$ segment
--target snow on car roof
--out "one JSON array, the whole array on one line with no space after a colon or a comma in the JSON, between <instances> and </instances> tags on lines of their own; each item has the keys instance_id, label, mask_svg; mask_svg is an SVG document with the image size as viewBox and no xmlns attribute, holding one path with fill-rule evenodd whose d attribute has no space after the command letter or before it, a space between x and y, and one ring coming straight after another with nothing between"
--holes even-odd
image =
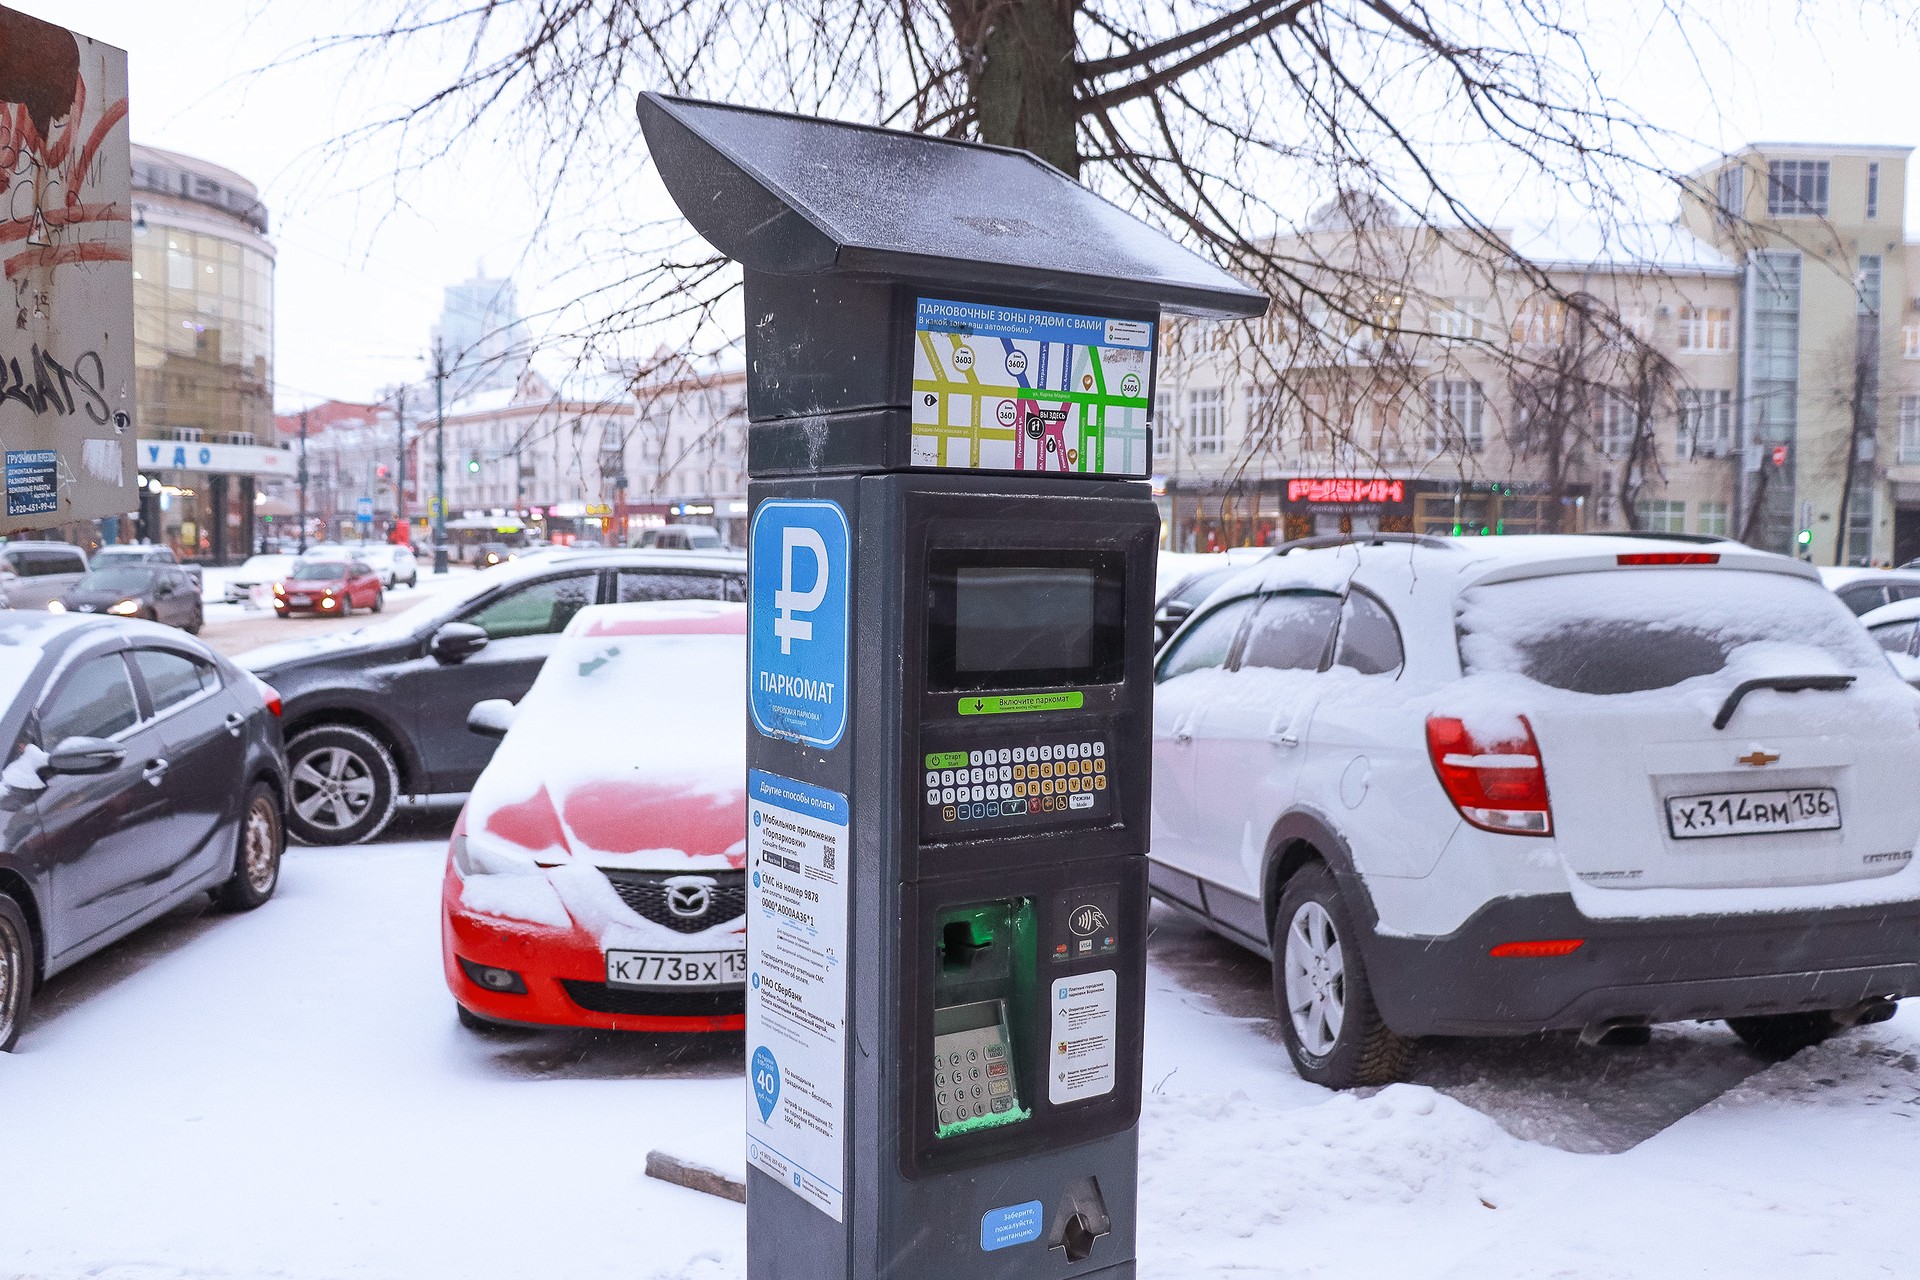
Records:
<instances>
[{"instance_id":1,"label":"snow on car roof","mask_svg":"<svg viewBox=\"0 0 1920 1280\"><path fill-rule=\"evenodd\" d=\"M1920 596L1879 606L1859 616L1860 625L1870 628L1890 623L1909 621L1920 617Z\"/></svg>"},{"instance_id":2,"label":"snow on car roof","mask_svg":"<svg viewBox=\"0 0 1920 1280\"><path fill-rule=\"evenodd\" d=\"M1842 566L1838 567L1820 567L1817 571L1825 586L1836 590L1843 586L1868 578L1886 582L1920 583L1920 571L1913 570Z\"/></svg>"},{"instance_id":3,"label":"snow on car roof","mask_svg":"<svg viewBox=\"0 0 1920 1280\"><path fill-rule=\"evenodd\" d=\"M605 636L634 636L680 634L742 635L746 632L746 606L742 603L707 600L644 602L590 606L577 613L567 628L566 635Z\"/></svg>"}]
</instances>

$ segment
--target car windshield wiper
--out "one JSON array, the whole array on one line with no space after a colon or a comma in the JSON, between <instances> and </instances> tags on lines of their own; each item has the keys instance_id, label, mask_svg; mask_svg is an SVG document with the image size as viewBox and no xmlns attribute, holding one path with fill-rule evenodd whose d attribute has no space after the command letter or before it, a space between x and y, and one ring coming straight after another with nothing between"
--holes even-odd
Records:
<instances>
[{"instance_id":1,"label":"car windshield wiper","mask_svg":"<svg viewBox=\"0 0 1920 1280\"><path fill-rule=\"evenodd\" d=\"M1723 730L1730 721L1742 701L1749 693L1765 688L1781 692L1820 691L1839 691L1847 688L1858 678L1850 674L1761 677L1744 681L1735 687L1722 705L1713 722L1715 730Z\"/></svg>"}]
</instances>

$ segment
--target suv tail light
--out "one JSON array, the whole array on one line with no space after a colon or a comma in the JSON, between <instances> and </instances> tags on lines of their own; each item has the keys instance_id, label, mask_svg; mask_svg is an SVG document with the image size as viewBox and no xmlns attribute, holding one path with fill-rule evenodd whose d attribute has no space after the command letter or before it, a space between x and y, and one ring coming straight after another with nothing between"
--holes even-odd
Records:
<instances>
[{"instance_id":1,"label":"suv tail light","mask_svg":"<svg viewBox=\"0 0 1920 1280\"><path fill-rule=\"evenodd\" d=\"M1426 731L1431 760L1444 791L1463 817L1474 826L1497 833L1542 836L1552 835L1552 819L1543 763L1529 722L1522 715L1517 721L1519 732L1495 741L1477 740L1461 719L1436 715L1427 718Z\"/></svg>"},{"instance_id":2,"label":"suv tail light","mask_svg":"<svg viewBox=\"0 0 1920 1280\"><path fill-rule=\"evenodd\" d=\"M1719 553L1701 552L1663 552L1659 553L1639 553L1621 554L1616 557L1617 563L1621 567L1642 566L1717 565L1720 559Z\"/></svg>"}]
</instances>

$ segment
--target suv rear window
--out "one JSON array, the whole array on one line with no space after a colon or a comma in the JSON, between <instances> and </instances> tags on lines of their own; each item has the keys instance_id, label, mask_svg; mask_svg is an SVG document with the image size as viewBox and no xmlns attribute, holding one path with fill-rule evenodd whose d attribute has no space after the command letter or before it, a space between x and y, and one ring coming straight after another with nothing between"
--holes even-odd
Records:
<instances>
[{"instance_id":1,"label":"suv rear window","mask_svg":"<svg viewBox=\"0 0 1920 1280\"><path fill-rule=\"evenodd\" d=\"M1496 583L1467 590L1458 602L1457 623L1462 664L1467 673L1515 673L1552 687L1579 693L1609 695L1666 688L1737 665L1756 663L1756 674L1819 674L1835 669L1885 673L1888 667L1878 648L1839 599L1817 583L1772 572L1689 568L1632 568Z\"/></svg>"}]
</instances>

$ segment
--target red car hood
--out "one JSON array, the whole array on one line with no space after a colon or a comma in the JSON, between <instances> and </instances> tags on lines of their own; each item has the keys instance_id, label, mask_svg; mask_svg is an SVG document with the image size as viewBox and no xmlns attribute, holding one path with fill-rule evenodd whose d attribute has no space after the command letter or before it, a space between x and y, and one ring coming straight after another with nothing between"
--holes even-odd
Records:
<instances>
[{"instance_id":1,"label":"red car hood","mask_svg":"<svg viewBox=\"0 0 1920 1280\"><path fill-rule=\"evenodd\" d=\"M543 783L528 797L491 807L477 803L467 819L474 827L522 849L542 862L575 859L599 865L644 867L657 870L741 868L746 864L744 786L717 786L710 780L586 778L555 793Z\"/></svg>"}]
</instances>

